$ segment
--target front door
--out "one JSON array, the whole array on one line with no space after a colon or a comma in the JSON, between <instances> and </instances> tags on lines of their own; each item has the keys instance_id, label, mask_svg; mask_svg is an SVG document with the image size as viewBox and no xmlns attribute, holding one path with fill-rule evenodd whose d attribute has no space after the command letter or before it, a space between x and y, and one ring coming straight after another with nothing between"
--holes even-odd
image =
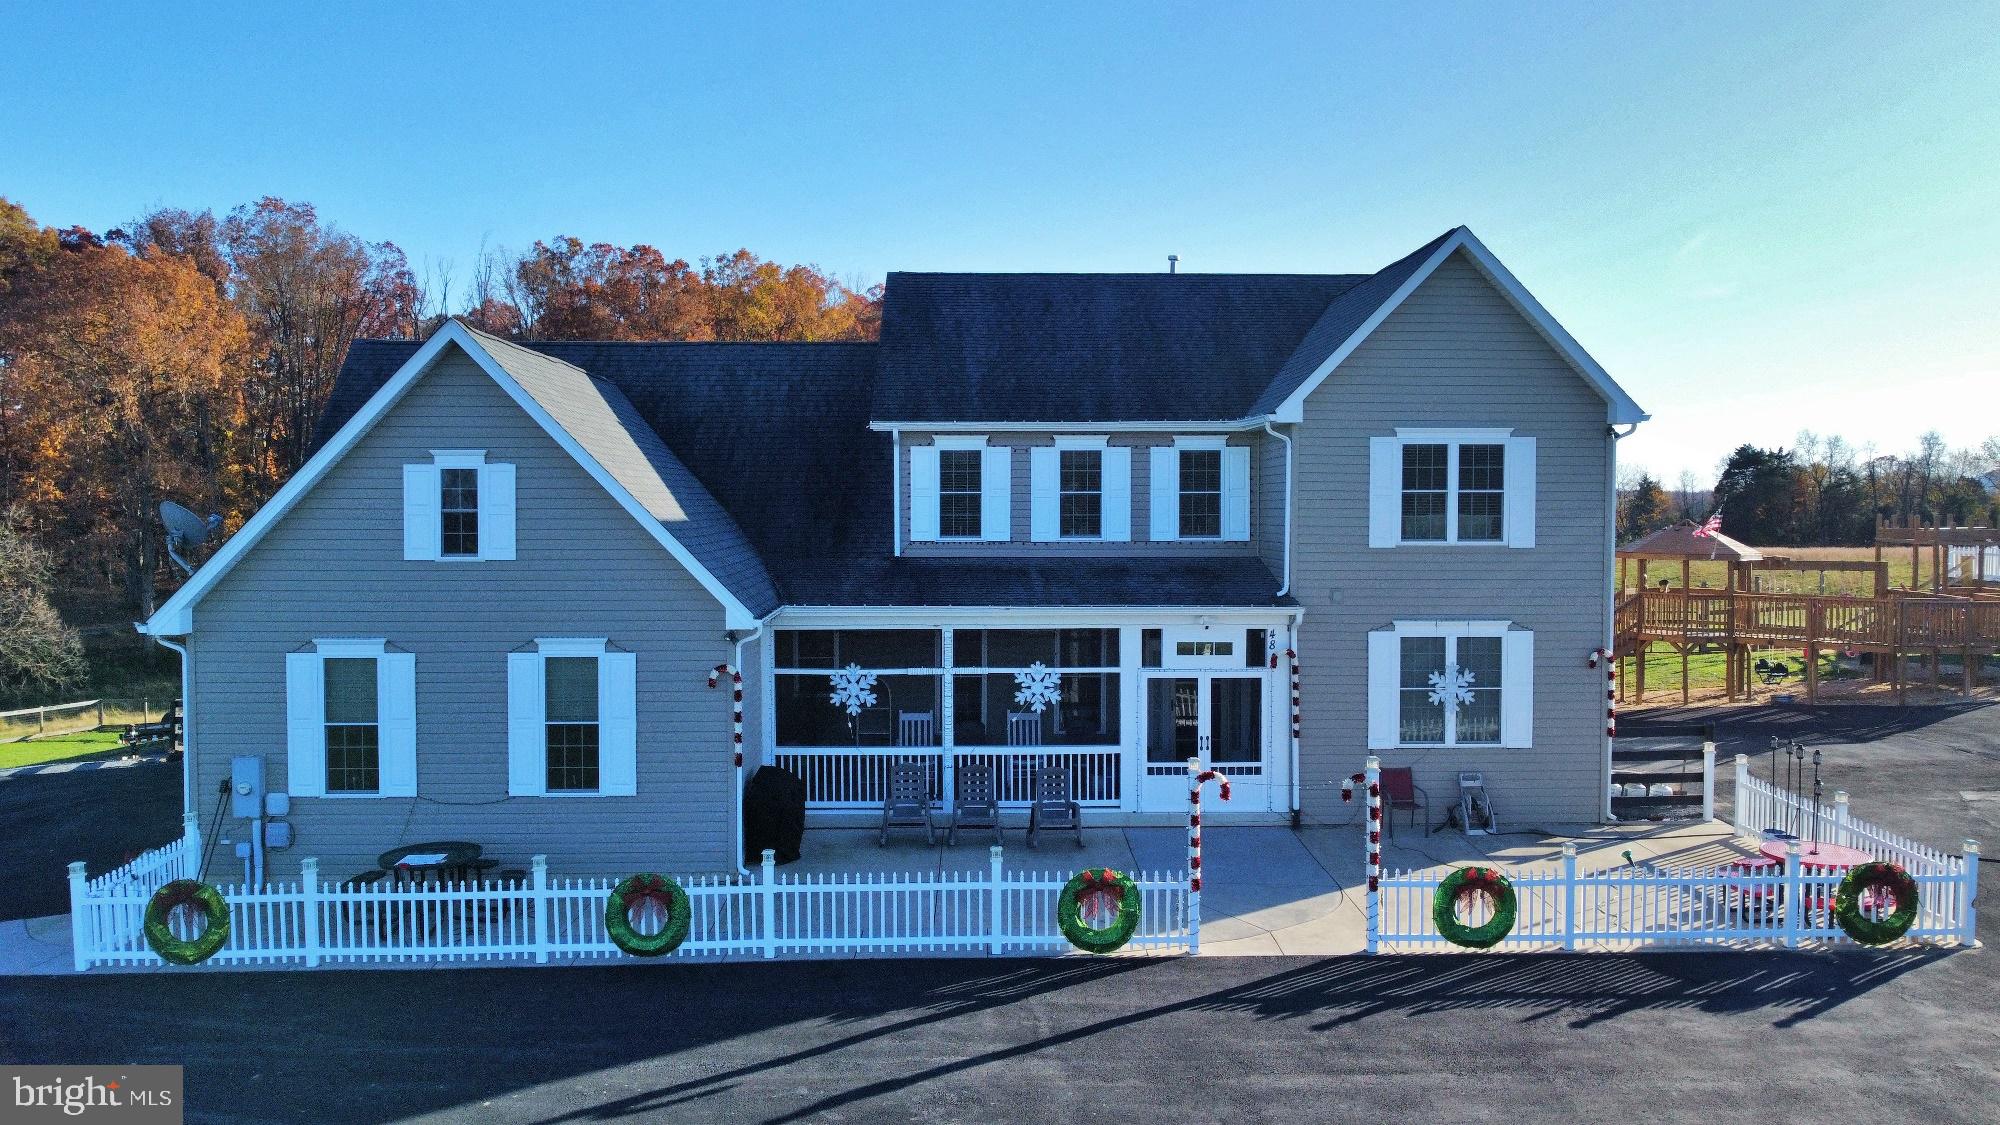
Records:
<instances>
[{"instance_id":1,"label":"front door","mask_svg":"<svg viewBox=\"0 0 2000 1125\"><path fill-rule=\"evenodd\" d=\"M1227 810L1269 811L1272 794L1266 758L1267 728L1266 676L1260 671L1157 673L1146 678L1144 700L1146 752L1141 793L1142 811L1167 811L1187 805L1187 758L1195 757L1229 777L1234 791L1229 804L1213 806ZM1204 792L1204 802L1214 802L1214 793Z\"/></svg>"}]
</instances>

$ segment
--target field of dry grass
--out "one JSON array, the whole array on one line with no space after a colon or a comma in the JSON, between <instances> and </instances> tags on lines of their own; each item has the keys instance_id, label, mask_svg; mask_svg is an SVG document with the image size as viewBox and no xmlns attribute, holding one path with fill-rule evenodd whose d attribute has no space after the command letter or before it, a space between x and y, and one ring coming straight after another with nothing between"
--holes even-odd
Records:
<instances>
[{"instance_id":1,"label":"field of dry grass","mask_svg":"<svg viewBox=\"0 0 2000 1125\"><path fill-rule=\"evenodd\" d=\"M1757 589L1774 593L1797 593L1868 596L1874 593L1873 577L1869 572L1841 571L1778 572L1756 572ZM1802 562L1874 562L1873 547L1758 547L1768 557L1783 557ZM1918 568L1913 572L1909 552L1886 549L1884 555L1891 587L1910 587L1933 580L1933 573L1927 551L1918 561ZM1694 590L1725 588L1727 564L1720 561L1697 560L1690 565L1689 584ZM1655 588L1663 578L1670 588L1680 588L1681 578L1679 562L1657 561L1648 564L1647 583ZM1635 563L1621 562L1621 586L1628 590L1637 588L1637 572Z\"/></svg>"}]
</instances>

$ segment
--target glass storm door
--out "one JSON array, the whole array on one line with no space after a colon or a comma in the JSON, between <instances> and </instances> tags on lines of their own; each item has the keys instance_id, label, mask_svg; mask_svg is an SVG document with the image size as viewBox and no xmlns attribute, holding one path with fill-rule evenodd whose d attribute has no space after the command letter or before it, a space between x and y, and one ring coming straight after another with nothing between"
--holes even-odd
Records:
<instances>
[{"instance_id":1,"label":"glass storm door","mask_svg":"<svg viewBox=\"0 0 2000 1125\"><path fill-rule=\"evenodd\" d=\"M1227 809L1268 810L1269 792L1265 785L1266 727L1266 677L1260 672L1203 672L1151 675L1145 680L1145 777L1142 792L1143 811L1171 811L1187 804L1187 758L1195 757L1228 775L1236 792Z\"/></svg>"}]
</instances>

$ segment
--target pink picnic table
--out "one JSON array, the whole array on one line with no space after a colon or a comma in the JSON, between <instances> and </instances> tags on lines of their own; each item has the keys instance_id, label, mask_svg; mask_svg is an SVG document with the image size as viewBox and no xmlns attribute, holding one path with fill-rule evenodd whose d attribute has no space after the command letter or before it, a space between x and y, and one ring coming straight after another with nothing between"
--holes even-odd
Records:
<instances>
[{"instance_id":1,"label":"pink picnic table","mask_svg":"<svg viewBox=\"0 0 2000 1125\"><path fill-rule=\"evenodd\" d=\"M1802 870L1817 870L1822 871L1847 870L1873 861L1873 856L1866 852L1850 847L1821 842L1797 841L1800 851L1800 863ZM1781 865L1785 862L1788 847L1795 841L1779 840L1767 840L1760 845L1760 852L1775 863Z\"/></svg>"}]
</instances>

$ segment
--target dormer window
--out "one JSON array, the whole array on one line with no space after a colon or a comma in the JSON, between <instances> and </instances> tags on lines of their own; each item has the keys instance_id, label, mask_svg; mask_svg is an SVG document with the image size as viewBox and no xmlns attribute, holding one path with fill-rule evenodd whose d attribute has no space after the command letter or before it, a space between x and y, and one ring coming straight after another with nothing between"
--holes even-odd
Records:
<instances>
[{"instance_id":1,"label":"dormer window","mask_svg":"<svg viewBox=\"0 0 2000 1125\"><path fill-rule=\"evenodd\" d=\"M1031 518L1032 538L1038 542L1126 542L1131 538L1131 446L1112 446L1105 435L1058 435L1051 446L1036 446L1030 450Z\"/></svg>"},{"instance_id":2,"label":"dormer window","mask_svg":"<svg viewBox=\"0 0 2000 1125\"><path fill-rule=\"evenodd\" d=\"M1011 535L1011 450L1005 447L988 447L985 436L939 435L929 444L910 448L910 535L912 542L973 541L1005 542Z\"/></svg>"},{"instance_id":3,"label":"dormer window","mask_svg":"<svg viewBox=\"0 0 2000 1125\"><path fill-rule=\"evenodd\" d=\"M512 560L515 556L515 465L488 462L484 450L433 450L431 462L404 465L404 559L424 561Z\"/></svg>"},{"instance_id":4,"label":"dormer window","mask_svg":"<svg viewBox=\"0 0 2000 1125\"><path fill-rule=\"evenodd\" d=\"M1103 511L1103 451L1098 449L1060 449L1059 454L1059 536L1064 539L1098 539L1102 537Z\"/></svg>"},{"instance_id":5,"label":"dormer window","mask_svg":"<svg viewBox=\"0 0 2000 1125\"><path fill-rule=\"evenodd\" d=\"M1179 534L1183 539L1219 538L1221 534L1222 449L1180 449L1178 454L1179 498Z\"/></svg>"},{"instance_id":6,"label":"dormer window","mask_svg":"<svg viewBox=\"0 0 2000 1125\"><path fill-rule=\"evenodd\" d=\"M982 463L984 451L976 449L938 451L939 473L939 537L946 539L980 539L982 534Z\"/></svg>"}]
</instances>

